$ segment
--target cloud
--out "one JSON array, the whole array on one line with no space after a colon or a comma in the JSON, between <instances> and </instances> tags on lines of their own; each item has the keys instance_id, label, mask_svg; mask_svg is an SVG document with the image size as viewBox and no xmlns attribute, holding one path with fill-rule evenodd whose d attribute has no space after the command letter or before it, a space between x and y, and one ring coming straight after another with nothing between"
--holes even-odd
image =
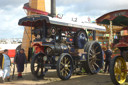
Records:
<instances>
[{"instance_id":1,"label":"cloud","mask_svg":"<svg viewBox=\"0 0 128 85\"><path fill-rule=\"evenodd\" d=\"M60 6L67 6L74 5L86 2L89 0L56 0L57 5Z\"/></svg>"},{"instance_id":2,"label":"cloud","mask_svg":"<svg viewBox=\"0 0 128 85\"><path fill-rule=\"evenodd\" d=\"M66 7L70 8L69 9L65 9L64 12L66 13L68 12L72 12L81 16L81 15L84 16L82 15L87 16L91 16L91 17L95 16L93 17L97 16L97 17L102 15L106 13L111 11L123 9L127 9L128 0L127 2L127 0L57 0L57 6L60 7L58 6L63 7L61 6Z\"/></svg>"},{"instance_id":3,"label":"cloud","mask_svg":"<svg viewBox=\"0 0 128 85\"><path fill-rule=\"evenodd\" d=\"M17 7L20 5L23 5L21 4L29 2L29 0L1 0L0 7L0 8L4 9L6 6Z\"/></svg>"},{"instance_id":4,"label":"cloud","mask_svg":"<svg viewBox=\"0 0 128 85\"><path fill-rule=\"evenodd\" d=\"M71 17L77 18L82 21L87 21L88 17L89 17L93 20L101 16L106 13L117 10L123 9L127 9L128 1L126 0L56 0L57 6L57 13L62 14L64 15L63 19L67 19L70 20L73 18ZM24 27L20 26L18 26L18 20L26 15L23 9L23 5L28 2L30 1L28 0L1 0L0 7L0 38L12 38L16 37L17 38L22 38L24 29Z\"/></svg>"},{"instance_id":5,"label":"cloud","mask_svg":"<svg viewBox=\"0 0 128 85\"><path fill-rule=\"evenodd\" d=\"M23 29L24 31L23 27L18 26L18 23L19 19L26 15L22 8L22 5L19 6L15 8L11 8L8 12L8 10L2 10L1 8L0 13L0 38L22 38L23 34ZM9 9L8 6L7 9Z\"/></svg>"},{"instance_id":6,"label":"cloud","mask_svg":"<svg viewBox=\"0 0 128 85\"><path fill-rule=\"evenodd\" d=\"M0 38L22 38L24 29L24 27L18 26L18 23L19 19L27 15L25 13L23 9L24 2L25 3L26 3L30 0L1 0L0 7Z\"/></svg>"}]
</instances>

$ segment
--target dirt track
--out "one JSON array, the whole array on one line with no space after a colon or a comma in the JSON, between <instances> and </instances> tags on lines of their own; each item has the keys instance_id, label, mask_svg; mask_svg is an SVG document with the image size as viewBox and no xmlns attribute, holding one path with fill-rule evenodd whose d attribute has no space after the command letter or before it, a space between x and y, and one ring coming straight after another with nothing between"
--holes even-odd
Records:
<instances>
[{"instance_id":1,"label":"dirt track","mask_svg":"<svg viewBox=\"0 0 128 85\"><path fill-rule=\"evenodd\" d=\"M113 85L110 79L110 78L109 74L105 74L101 73L94 75L73 75L70 80L63 81L59 79L57 75L55 70L50 70L46 75L44 78L45 79L39 80L35 80L35 79L31 73L30 70L30 66L28 66L27 70L24 71L23 75L23 79L18 80L16 76L16 72L15 75L14 81L13 79L11 82L5 82L4 85L36 85L34 84L39 85ZM126 84L124 85L128 85L128 84Z\"/></svg>"}]
</instances>

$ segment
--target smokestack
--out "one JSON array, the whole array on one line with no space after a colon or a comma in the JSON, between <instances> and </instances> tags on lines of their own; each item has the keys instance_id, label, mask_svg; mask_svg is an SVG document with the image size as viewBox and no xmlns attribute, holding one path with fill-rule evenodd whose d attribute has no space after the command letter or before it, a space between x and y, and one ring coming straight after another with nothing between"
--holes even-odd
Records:
<instances>
[{"instance_id":1,"label":"smokestack","mask_svg":"<svg viewBox=\"0 0 128 85\"><path fill-rule=\"evenodd\" d=\"M51 0L51 15L52 17L56 17L56 0Z\"/></svg>"}]
</instances>

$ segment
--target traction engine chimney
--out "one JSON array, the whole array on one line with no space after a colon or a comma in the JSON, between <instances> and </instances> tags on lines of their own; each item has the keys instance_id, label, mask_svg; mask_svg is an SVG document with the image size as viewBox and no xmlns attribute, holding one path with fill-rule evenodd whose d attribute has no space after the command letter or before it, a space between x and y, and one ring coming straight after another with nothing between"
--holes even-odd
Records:
<instances>
[{"instance_id":1,"label":"traction engine chimney","mask_svg":"<svg viewBox=\"0 0 128 85\"><path fill-rule=\"evenodd\" d=\"M51 17L56 17L56 0L51 0Z\"/></svg>"}]
</instances>

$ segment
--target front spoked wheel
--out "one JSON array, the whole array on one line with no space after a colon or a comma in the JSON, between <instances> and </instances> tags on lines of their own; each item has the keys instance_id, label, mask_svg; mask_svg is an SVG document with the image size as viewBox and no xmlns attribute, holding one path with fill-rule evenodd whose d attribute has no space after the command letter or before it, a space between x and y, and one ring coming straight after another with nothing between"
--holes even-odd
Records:
<instances>
[{"instance_id":1,"label":"front spoked wheel","mask_svg":"<svg viewBox=\"0 0 128 85\"><path fill-rule=\"evenodd\" d=\"M73 71L73 63L72 59L70 55L66 53L62 53L57 63L57 73L60 79L64 80L68 80L71 76Z\"/></svg>"},{"instance_id":2,"label":"front spoked wheel","mask_svg":"<svg viewBox=\"0 0 128 85\"><path fill-rule=\"evenodd\" d=\"M110 69L110 76L112 81L115 85L119 85L124 83L126 81L127 71L126 63L123 57L121 56L117 56L115 57L111 60Z\"/></svg>"},{"instance_id":3,"label":"front spoked wheel","mask_svg":"<svg viewBox=\"0 0 128 85\"><path fill-rule=\"evenodd\" d=\"M31 65L31 71L34 76L38 78L43 78L45 74L44 71L45 73L44 62L43 60L44 54L40 53L36 55L35 55L32 60Z\"/></svg>"}]
</instances>

